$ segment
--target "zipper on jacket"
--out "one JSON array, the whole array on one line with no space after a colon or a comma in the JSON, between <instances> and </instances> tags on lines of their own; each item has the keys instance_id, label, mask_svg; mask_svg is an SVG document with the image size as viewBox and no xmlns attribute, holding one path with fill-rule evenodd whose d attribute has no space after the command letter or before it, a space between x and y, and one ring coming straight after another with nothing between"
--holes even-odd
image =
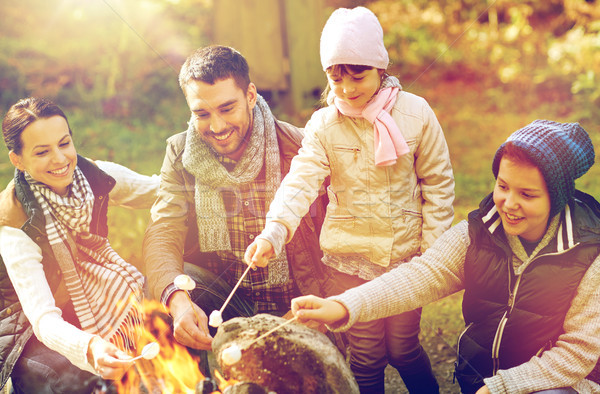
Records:
<instances>
[{"instance_id":1,"label":"zipper on jacket","mask_svg":"<svg viewBox=\"0 0 600 394\"><path fill-rule=\"evenodd\" d=\"M522 272L517 276L517 280L511 291L510 284L512 261L512 256L508 266L509 276L509 298L505 312L499 323L494 339L492 347L492 355L493 369L492 374L496 375L500 365L499 356L500 346L505 327L509 318L515 303L516 298L519 286L522 276L535 260L545 256L560 255L564 254L572 249L572 247L561 252L551 253L547 253L543 255L539 255L529 262ZM573 246L574 247L580 244L579 243Z\"/></svg>"},{"instance_id":2,"label":"zipper on jacket","mask_svg":"<svg viewBox=\"0 0 600 394\"><path fill-rule=\"evenodd\" d=\"M492 347L492 355L493 367L492 374L495 375L499 369L499 354L500 346L505 327L512 311L515 301L518 289L522 277L521 273L517 278L517 280L513 288L509 293L509 297L506 309L504 314L499 323L494 339Z\"/></svg>"},{"instance_id":3,"label":"zipper on jacket","mask_svg":"<svg viewBox=\"0 0 600 394\"><path fill-rule=\"evenodd\" d=\"M455 383L456 377L456 369L458 366L460 355L460 344L462 339L464 335L473 324L473 322L470 322L460 334L458 338L457 345L457 349L456 351L457 355L455 363L454 362L455 369L453 373L453 384Z\"/></svg>"},{"instance_id":4,"label":"zipper on jacket","mask_svg":"<svg viewBox=\"0 0 600 394\"><path fill-rule=\"evenodd\" d=\"M107 204L108 199L108 195L103 195L105 196L101 196L98 198L99 202L98 212L102 212L102 210L105 204ZM97 220L96 223L94 231L94 233L98 234L98 228L100 225L101 220ZM90 227L90 232L91 234L92 230Z\"/></svg>"},{"instance_id":5,"label":"zipper on jacket","mask_svg":"<svg viewBox=\"0 0 600 394\"><path fill-rule=\"evenodd\" d=\"M334 152L335 151L348 152L354 153L354 158L356 159L361 149L360 148L356 148L340 146L337 146L333 147Z\"/></svg>"}]
</instances>

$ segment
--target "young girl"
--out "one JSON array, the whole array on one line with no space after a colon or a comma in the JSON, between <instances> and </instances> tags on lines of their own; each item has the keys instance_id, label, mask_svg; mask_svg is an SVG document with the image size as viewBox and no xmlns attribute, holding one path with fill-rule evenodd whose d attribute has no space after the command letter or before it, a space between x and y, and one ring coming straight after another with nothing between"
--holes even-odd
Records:
<instances>
[{"instance_id":1,"label":"young girl","mask_svg":"<svg viewBox=\"0 0 600 394\"><path fill-rule=\"evenodd\" d=\"M289 241L310 204L316 197L325 178L330 176L329 201L326 219L319 237L328 279L327 295L333 295L371 280L422 253L451 225L453 214L454 183L447 145L441 128L433 112L424 99L403 91L397 79L386 74L389 58L383 43L383 31L375 15L366 8L359 7L352 9L338 9L331 16L324 27L321 38L321 59L331 92L328 98L329 106L316 112L306 127L302 148L292 162L290 173L285 177L270 208L265 229L246 252L246 261L261 267ZM354 325L348 334L351 351L351 366L362 392L384 392L384 370L388 362L397 369L410 392L438 392L438 386L432 372L429 360L418 340L421 309L370 322Z\"/></svg>"},{"instance_id":2,"label":"young girl","mask_svg":"<svg viewBox=\"0 0 600 394\"><path fill-rule=\"evenodd\" d=\"M584 129L576 123L536 121L513 133L497 151L493 161L493 172L496 178L494 190L469 217L446 232L422 255L369 283L327 300L311 296L301 297L292 301L292 311L303 320L311 319L334 325L342 331L356 322L384 318L389 315L422 306L463 289L463 312L466 328L458 339L455 375L464 393L529 393L546 391L554 393L599 393L598 374L590 375L600 354L600 204L591 196L575 189L574 180L584 174L594 163L594 146Z\"/></svg>"},{"instance_id":3,"label":"young girl","mask_svg":"<svg viewBox=\"0 0 600 394\"><path fill-rule=\"evenodd\" d=\"M16 393L90 393L106 384L105 379L119 379L132 363L124 350L133 350L136 338L135 332L142 316L138 306L143 296L144 279L139 271L116 254L107 239L107 206L117 204L132 208L150 208L158 190L159 178L144 176L116 164L99 161L95 163L77 155L67 117L57 105L45 99L28 98L19 101L10 108L3 120L2 130L11 163L16 167L14 179L0 195L0 378L0 387L4 386L10 376Z\"/></svg>"}]
</instances>

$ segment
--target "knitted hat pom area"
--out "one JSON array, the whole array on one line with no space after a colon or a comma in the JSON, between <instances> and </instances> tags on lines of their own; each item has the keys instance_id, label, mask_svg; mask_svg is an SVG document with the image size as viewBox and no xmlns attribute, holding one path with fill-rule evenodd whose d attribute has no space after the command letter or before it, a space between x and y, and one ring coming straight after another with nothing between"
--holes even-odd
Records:
<instances>
[{"instance_id":1,"label":"knitted hat pom area","mask_svg":"<svg viewBox=\"0 0 600 394\"><path fill-rule=\"evenodd\" d=\"M387 69L389 62L389 57L383 41L383 30L375 14L367 8L358 6L352 9L342 8L336 9L328 19L322 31L320 42L320 55L323 71L334 65L358 65L369 66L380 69Z\"/></svg>"},{"instance_id":2,"label":"knitted hat pom area","mask_svg":"<svg viewBox=\"0 0 600 394\"><path fill-rule=\"evenodd\" d=\"M542 174L547 187L551 203L550 217L562 211L575 192L575 180L585 174L595 162L594 146L587 132L577 123L560 123L548 120L536 120L511 134L505 142L498 149L494 157L492 168L493 174L497 178L501 159L503 155L504 148L508 142L524 150Z\"/></svg>"}]
</instances>

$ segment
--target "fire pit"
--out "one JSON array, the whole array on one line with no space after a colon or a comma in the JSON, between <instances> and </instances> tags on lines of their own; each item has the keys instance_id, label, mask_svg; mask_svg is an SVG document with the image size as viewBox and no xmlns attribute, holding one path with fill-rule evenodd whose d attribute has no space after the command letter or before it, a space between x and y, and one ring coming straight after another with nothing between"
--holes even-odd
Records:
<instances>
[{"instance_id":1,"label":"fire pit","mask_svg":"<svg viewBox=\"0 0 600 394\"><path fill-rule=\"evenodd\" d=\"M213 351L225 377L242 382L253 383L270 391L281 393L358 393L359 391L353 375L340 352L324 334L296 322L286 325L254 343L260 335L285 322L285 319L265 314L260 314L252 317L231 319L220 326L213 342ZM242 355L239 361L230 365L224 363L222 357L223 351L234 344L241 348Z\"/></svg>"}]
</instances>

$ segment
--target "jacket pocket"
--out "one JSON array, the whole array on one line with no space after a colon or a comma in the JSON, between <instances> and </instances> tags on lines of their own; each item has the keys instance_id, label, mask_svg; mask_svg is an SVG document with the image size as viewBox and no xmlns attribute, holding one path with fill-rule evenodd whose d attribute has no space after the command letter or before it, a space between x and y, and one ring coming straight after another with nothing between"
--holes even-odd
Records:
<instances>
[{"instance_id":1,"label":"jacket pocket","mask_svg":"<svg viewBox=\"0 0 600 394\"><path fill-rule=\"evenodd\" d=\"M402 209L402 214L405 228L408 234L413 234L413 235L422 233L423 221L423 217L422 213L414 210Z\"/></svg>"},{"instance_id":2,"label":"jacket pocket","mask_svg":"<svg viewBox=\"0 0 600 394\"><path fill-rule=\"evenodd\" d=\"M467 394L474 394L478 389L484 385L483 381L484 373L479 372L491 369L491 358L488 352L473 340L467 333L474 326L472 321L463 331L459 336L457 344L457 359L455 363L455 369L454 376L461 388L461 392Z\"/></svg>"},{"instance_id":3,"label":"jacket pocket","mask_svg":"<svg viewBox=\"0 0 600 394\"><path fill-rule=\"evenodd\" d=\"M334 145L332 148L332 161L336 167L336 172L343 174L347 174L347 176L357 177L360 173L360 166L359 166L361 154L361 149L359 146L347 145Z\"/></svg>"},{"instance_id":4,"label":"jacket pocket","mask_svg":"<svg viewBox=\"0 0 600 394\"><path fill-rule=\"evenodd\" d=\"M405 215L413 217L422 218L422 213L420 212L414 211L416 210L403 209L402 211Z\"/></svg>"},{"instance_id":5,"label":"jacket pocket","mask_svg":"<svg viewBox=\"0 0 600 394\"><path fill-rule=\"evenodd\" d=\"M357 146L334 145L333 147L333 151L339 153L339 154L348 153L358 154L361 150L361 148Z\"/></svg>"},{"instance_id":6,"label":"jacket pocket","mask_svg":"<svg viewBox=\"0 0 600 394\"><path fill-rule=\"evenodd\" d=\"M465 327L459 335L458 337L457 344L457 351L456 349L457 356L457 360L460 356L460 353L461 341L468 330L472 327L473 323L474 322L471 322Z\"/></svg>"},{"instance_id":7,"label":"jacket pocket","mask_svg":"<svg viewBox=\"0 0 600 394\"><path fill-rule=\"evenodd\" d=\"M545 351L550 350L553 346L553 342L552 340L548 340L536 353L535 356L537 357L541 357L541 356Z\"/></svg>"},{"instance_id":8,"label":"jacket pocket","mask_svg":"<svg viewBox=\"0 0 600 394\"><path fill-rule=\"evenodd\" d=\"M320 243L323 251L334 254L341 253L352 253L353 249L355 228L355 217L351 215L339 215L333 214L327 216L321 232Z\"/></svg>"}]
</instances>

